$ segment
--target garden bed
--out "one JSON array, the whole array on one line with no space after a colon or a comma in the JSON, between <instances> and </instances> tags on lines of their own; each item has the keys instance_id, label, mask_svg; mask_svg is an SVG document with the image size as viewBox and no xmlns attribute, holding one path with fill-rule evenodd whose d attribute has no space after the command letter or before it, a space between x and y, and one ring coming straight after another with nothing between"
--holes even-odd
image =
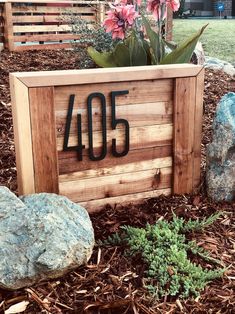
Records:
<instances>
[{"instance_id":1,"label":"garden bed","mask_svg":"<svg viewBox=\"0 0 235 314\"><path fill-rule=\"evenodd\" d=\"M204 194L205 146L211 139L211 127L216 105L222 96L229 91L235 91L235 85L228 76L222 73L206 70L204 105L204 113L202 155L202 167L203 179L200 190L197 195L193 195L174 197L163 197L149 200L137 206L125 206L120 205L114 208L107 206L100 213L91 215L95 231L96 239L102 240L119 229L121 225L143 226L147 223L153 223L160 218L171 219L173 210L180 217L196 219L208 216L216 211L223 210L224 214L211 226L202 233L196 233L191 236L203 247L210 251L212 256L220 260L227 269L223 278L212 282L196 300L190 299L184 301L174 298L164 299L157 301L151 298L143 287L144 266L137 266L137 261L131 261L123 255L123 248L110 247L103 249L95 248L93 255L87 267L82 267L62 278L39 284L29 289L24 289L14 292L8 292L0 290L0 311L22 300L30 300L26 313L33 313L47 312L56 313L174 313L181 312L190 313L207 313L210 309L212 314L220 311L226 313L232 313L235 305L235 293L234 289L235 269L234 261L235 247L235 205L227 204L217 204L208 200ZM70 69L76 68L76 57L72 51L59 51L13 53L1 52L0 76L0 184L8 186L12 191L17 192L13 131L11 113L8 73L18 71L55 70ZM204 262L200 261L206 267L210 267Z\"/></svg>"}]
</instances>

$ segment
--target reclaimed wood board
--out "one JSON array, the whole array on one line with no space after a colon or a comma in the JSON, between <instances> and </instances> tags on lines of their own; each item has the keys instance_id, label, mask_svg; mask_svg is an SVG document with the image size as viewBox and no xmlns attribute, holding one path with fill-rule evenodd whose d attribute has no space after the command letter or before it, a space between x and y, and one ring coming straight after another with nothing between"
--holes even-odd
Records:
<instances>
[{"instance_id":1,"label":"reclaimed wood board","mask_svg":"<svg viewBox=\"0 0 235 314\"><path fill-rule=\"evenodd\" d=\"M133 202L160 195L191 193L200 182L200 147L202 112L203 72L202 67L191 65L173 65L169 66L135 67L131 68L82 70L11 74L11 78L16 144L18 176L20 193L25 194L36 192L55 192L66 196L73 201L83 204L89 211L96 211L106 204ZM22 147L26 142L29 152L25 155ZM25 140L17 130L23 130L22 134L29 134ZM26 97L23 106L21 115L22 97ZM25 167L24 157L30 168ZM19 122L25 121L24 128Z\"/></svg>"}]
</instances>

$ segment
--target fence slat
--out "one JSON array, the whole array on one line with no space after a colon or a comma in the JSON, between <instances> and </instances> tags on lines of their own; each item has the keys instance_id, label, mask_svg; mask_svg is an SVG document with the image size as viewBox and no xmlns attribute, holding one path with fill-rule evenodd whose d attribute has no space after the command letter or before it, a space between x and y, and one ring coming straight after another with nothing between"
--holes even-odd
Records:
<instances>
[{"instance_id":1,"label":"fence slat","mask_svg":"<svg viewBox=\"0 0 235 314\"><path fill-rule=\"evenodd\" d=\"M4 35L5 39L4 40L5 44L5 48L9 49L10 51L14 51L14 45L13 34L13 30L12 11L12 4L10 3L5 3L4 8Z\"/></svg>"}]
</instances>

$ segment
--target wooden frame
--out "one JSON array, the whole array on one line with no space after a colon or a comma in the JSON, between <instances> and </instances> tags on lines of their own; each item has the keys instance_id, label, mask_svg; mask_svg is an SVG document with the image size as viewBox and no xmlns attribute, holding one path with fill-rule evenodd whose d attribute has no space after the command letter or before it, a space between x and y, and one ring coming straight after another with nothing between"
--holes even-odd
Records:
<instances>
[{"instance_id":1,"label":"wooden frame","mask_svg":"<svg viewBox=\"0 0 235 314\"><path fill-rule=\"evenodd\" d=\"M26 194L42 192L52 192L66 195L74 201L82 204L92 211L97 210L107 203L111 204L136 201L162 194L168 195L172 193L177 194L191 193L200 183L201 140L202 118L202 104L204 84L204 69L200 66L186 64L182 65L171 65L61 71L18 73L10 74L10 79L18 177L18 188L20 194ZM87 150L84 149L83 161L78 161L76 151L63 151L63 143L68 103L71 94L76 95L75 112L81 113L83 123L82 128L83 144L88 147L86 99L91 92L102 92L107 100L107 138L108 154L104 160L96 161L89 160ZM126 156L119 158L111 157L110 148L112 138L116 138L118 145L123 146L124 128L118 128L114 130L110 127L111 105L108 99L111 91L128 89L129 94L124 97L120 97L116 106L117 118L125 118L129 121L130 129L130 150ZM93 133L94 149L98 151L101 145L100 134L100 106L99 101L95 99L93 111ZM71 123L69 145L77 145L76 113Z\"/></svg>"},{"instance_id":2,"label":"wooden frame","mask_svg":"<svg viewBox=\"0 0 235 314\"><path fill-rule=\"evenodd\" d=\"M101 0L73 0L75 1L67 0L62 1L60 0L34 0L28 1L12 0L0 1L0 18L2 18L3 26L0 21L0 42L3 41L5 48L11 51L38 50L49 49L70 48L72 47L72 43L79 39L79 34L73 34L71 26L66 18L72 15L75 17L81 17L91 23L102 23L105 15L105 3ZM25 43L20 45L16 43Z\"/></svg>"}]
</instances>

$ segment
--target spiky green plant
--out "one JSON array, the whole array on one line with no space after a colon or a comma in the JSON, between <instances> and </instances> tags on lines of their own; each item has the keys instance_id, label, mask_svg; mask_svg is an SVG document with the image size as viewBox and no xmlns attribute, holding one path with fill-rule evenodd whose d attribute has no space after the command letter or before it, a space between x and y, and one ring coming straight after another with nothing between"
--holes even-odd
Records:
<instances>
[{"instance_id":1,"label":"spiky green plant","mask_svg":"<svg viewBox=\"0 0 235 314\"><path fill-rule=\"evenodd\" d=\"M121 227L121 232L113 235L106 240L104 244L126 245L125 253L131 256L141 256L141 260L146 264L146 277L147 287L151 293L158 297L169 295L172 296L177 296L185 298L191 295L198 296L200 291L212 280L222 276L224 269L208 270L190 260L189 253L198 255L210 262L219 262L209 256L209 253L197 245L195 241L187 241L186 233L197 230L201 230L214 222L220 214L219 213L202 220L189 220L187 223L183 218L179 218L174 214L173 221L169 222L162 220L153 225L147 224L145 228L137 228L129 226L125 226Z\"/></svg>"}]
</instances>

